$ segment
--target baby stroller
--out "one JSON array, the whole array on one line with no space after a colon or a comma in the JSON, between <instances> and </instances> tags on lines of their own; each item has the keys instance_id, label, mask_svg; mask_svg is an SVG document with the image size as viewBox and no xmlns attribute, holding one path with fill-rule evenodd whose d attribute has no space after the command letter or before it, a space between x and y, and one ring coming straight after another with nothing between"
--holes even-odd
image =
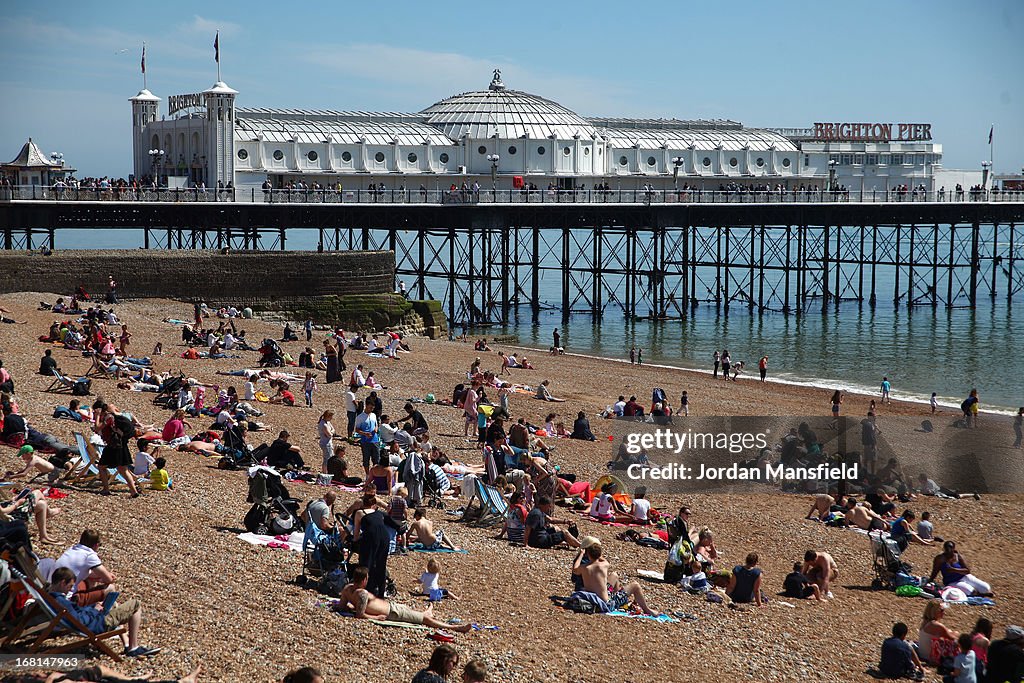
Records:
<instances>
[{"instance_id":1,"label":"baby stroller","mask_svg":"<svg viewBox=\"0 0 1024 683\"><path fill-rule=\"evenodd\" d=\"M347 582L351 572L349 561L351 550L342 540L340 530L340 522L332 532L324 531L311 522L307 525L303 541L303 556L302 573L294 580L298 586L314 586L320 593L336 597Z\"/></svg>"},{"instance_id":2,"label":"baby stroller","mask_svg":"<svg viewBox=\"0 0 1024 683\"><path fill-rule=\"evenodd\" d=\"M897 574L910 574L912 565L902 560L900 550L896 541L890 538L883 537L882 532L869 533L873 556L873 565L875 576L872 582L872 588L879 589L895 590L897 586Z\"/></svg>"},{"instance_id":3,"label":"baby stroller","mask_svg":"<svg viewBox=\"0 0 1024 683\"><path fill-rule=\"evenodd\" d=\"M425 470L423 482L424 486L425 502L428 507L443 509L446 507L442 497L443 493L439 480L439 476L436 470L432 468L428 465Z\"/></svg>"},{"instance_id":4,"label":"baby stroller","mask_svg":"<svg viewBox=\"0 0 1024 683\"><path fill-rule=\"evenodd\" d=\"M153 399L153 404L169 409L175 409L179 391L186 378L182 372L177 376L169 377L162 383L158 389L157 394Z\"/></svg>"},{"instance_id":5,"label":"baby stroller","mask_svg":"<svg viewBox=\"0 0 1024 683\"><path fill-rule=\"evenodd\" d=\"M300 528L301 523L297 516L299 501L290 497L289 492L283 484L279 473L272 468L264 466L254 466L249 469L249 491L247 499L252 505L244 519L244 525L247 531L258 534L269 535L289 534Z\"/></svg>"},{"instance_id":6,"label":"baby stroller","mask_svg":"<svg viewBox=\"0 0 1024 683\"><path fill-rule=\"evenodd\" d=\"M222 441L217 451L222 456L218 463L218 469L235 470L252 467L258 464L262 458L257 457L265 448L253 450L245 442L241 435L239 428L235 426L224 430Z\"/></svg>"},{"instance_id":7,"label":"baby stroller","mask_svg":"<svg viewBox=\"0 0 1024 683\"><path fill-rule=\"evenodd\" d=\"M284 364L283 353L281 348L277 342L271 339L267 338L262 341L261 347L257 350L262 354L259 364L260 367L279 367Z\"/></svg>"}]
</instances>

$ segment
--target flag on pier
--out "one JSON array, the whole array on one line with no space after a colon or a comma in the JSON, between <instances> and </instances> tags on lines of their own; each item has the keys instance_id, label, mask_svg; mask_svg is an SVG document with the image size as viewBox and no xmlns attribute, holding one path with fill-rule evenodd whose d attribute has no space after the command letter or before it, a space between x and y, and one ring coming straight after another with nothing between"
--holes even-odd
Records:
<instances>
[{"instance_id":1,"label":"flag on pier","mask_svg":"<svg viewBox=\"0 0 1024 683\"><path fill-rule=\"evenodd\" d=\"M990 130L988 138L988 144L990 144L991 145L993 141L994 125L990 128Z\"/></svg>"},{"instance_id":2,"label":"flag on pier","mask_svg":"<svg viewBox=\"0 0 1024 683\"><path fill-rule=\"evenodd\" d=\"M219 65L219 31L216 33L214 45L215 51L215 60Z\"/></svg>"},{"instance_id":3,"label":"flag on pier","mask_svg":"<svg viewBox=\"0 0 1024 683\"><path fill-rule=\"evenodd\" d=\"M146 74L146 63L145 59L146 55L145 48L145 44L143 44L142 52L141 65L141 70L142 74Z\"/></svg>"}]
</instances>

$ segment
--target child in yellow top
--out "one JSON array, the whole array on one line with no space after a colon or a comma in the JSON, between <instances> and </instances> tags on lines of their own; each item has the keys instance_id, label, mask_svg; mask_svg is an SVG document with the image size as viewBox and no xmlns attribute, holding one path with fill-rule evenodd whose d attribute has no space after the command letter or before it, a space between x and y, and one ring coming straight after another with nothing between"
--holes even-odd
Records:
<instances>
[{"instance_id":1,"label":"child in yellow top","mask_svg":"<svg viewBox=\"0 0 1024 683\"><path fill-rule=\"evenodd\" d=\"M166 464L166 459L162 457L157 457L154 462L154 468L150 473L150 489L165 491L172 487L171 479L165 468Z\"/></svg>"}]
</instances>

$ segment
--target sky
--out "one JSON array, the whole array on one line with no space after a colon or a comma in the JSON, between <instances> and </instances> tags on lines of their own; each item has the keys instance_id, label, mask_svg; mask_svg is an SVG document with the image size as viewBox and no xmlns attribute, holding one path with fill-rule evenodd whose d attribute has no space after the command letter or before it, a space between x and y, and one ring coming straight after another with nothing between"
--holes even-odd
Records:
<instances>
[{"instance_id":1,"label":"sky","mask_svg":"<svg viewBox=\"0 0 1024 683\"><path fill-rule=\"evenodd\" d=\"M754 127L809 127L815 122L931 122L934 140L942 144L946 169L976 169L989 158L988 133L993 124L995 172L1021 172L1024 155L1024 1L789 2L648 0L637 4L599 0L557 2L475 3L464 6L394 0L388 3L173 2L160 4L50 0L44 3L2 2L0 15L0 160L13 159L29 136L79 170L78 176L127 176L131 171L131 122L129 98L141 90L140 56L145 41L148 84L166 114L167 95L204 91L216 80L213 40L219 29L223 80L238 91L238 106L416 112L455 93L487 88L494 68L501 68L505 86L550 98L583 115L733 119Z\"/></svg>"}]
</instances>

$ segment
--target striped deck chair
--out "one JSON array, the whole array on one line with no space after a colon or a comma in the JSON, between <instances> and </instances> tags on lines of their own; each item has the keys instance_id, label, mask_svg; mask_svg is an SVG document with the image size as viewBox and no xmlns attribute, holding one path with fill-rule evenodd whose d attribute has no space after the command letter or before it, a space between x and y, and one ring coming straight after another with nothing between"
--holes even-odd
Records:
<instances>
[{"instance_id":1,"label":"striped deck chair","mask_svg":"<svg viewBox=\"0 0 1024 683\"><path fill-rule=\"evenodd\" d=\"M54 367L53 372L54 380L45 390L47 392L72 394L76 381L62 374Z\"/></svg>"},{"instance_id":2,"label":"striped deck chair","mask_svg":"<svg viewBox=\"0 0 1024 683\"><path fill-rule=\"evenodd\" d=\"M90 485L98 482L100 473L99 468L99 455L92 444L90 444L80 432L75 432L74 437L79 453L79 462L66 477L68 483L79 485ZM112 485L119 484L129 485L127 481L115 468L107 468L112 480Z\"/></svg>"},{"instance_id":3,"label":"striped deck chair","mask_svg":"<svg viewBox=\"0 0 1024 683\"><path fill-rule=\"evenodd\" d=\"M24 636L30 636L28 631L33 623L38 634L27 646L29 652L41 654L54 654L77 651L84 646L92 646L118 663L122 660L121 656L104 641L118 637L127 632L127 625L113 630L99 633L92 632L64 608L60 606L46 590L33 579L27 577L16 568L11 567L12 580L11 585L12 591L16 584L28 593L33 602L1 643L6 648ZM50 647L46 647L46 641L57 637L70 637L70 641ZM42 628L38 629L40 623Z\"/></svg>"},{"instance_id":4,"label":"striped deck chair","mask_svg":"<svg viewBox=\"0 0 1024 683\"><path fill-rule=\"evenodd\" d=\"M467 505L467 510L474 499L479 501L481 512L479 518L471 522L476 526L493 526L499 523L503 523L508 513L508 503L497 489L484 483L481 478L475 478L475 490Z\"/></svg>"}]
</instances>

